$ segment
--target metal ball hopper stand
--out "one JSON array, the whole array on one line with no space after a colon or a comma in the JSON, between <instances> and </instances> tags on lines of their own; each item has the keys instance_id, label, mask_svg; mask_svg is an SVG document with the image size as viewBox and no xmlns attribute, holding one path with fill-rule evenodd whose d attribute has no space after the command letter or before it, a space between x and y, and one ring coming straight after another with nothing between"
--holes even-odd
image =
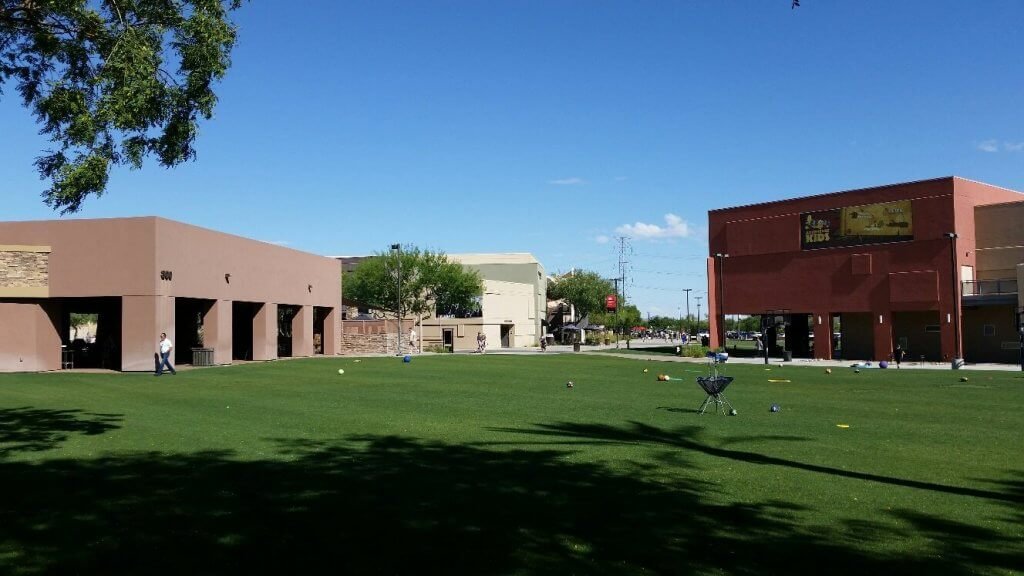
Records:
<instances>
[{"instance_id":1,"label":"metal ball hopper stand","mask_svg":"<svg viewBox=\"0 0 1024 576\"><path fill-rule=\"evenodd\" d=\"M703 414L710 404L714 403L716 414L720 408L722 413L727 415L726 404L731 411L733 407L724 394L724 391L733 380L733 377L721 375L719 367L727 361L728 353L721 353L709 352L709 375L696 378L697 382L708 395L699 409L699 414Z\"/></svg>"}]
</instances>

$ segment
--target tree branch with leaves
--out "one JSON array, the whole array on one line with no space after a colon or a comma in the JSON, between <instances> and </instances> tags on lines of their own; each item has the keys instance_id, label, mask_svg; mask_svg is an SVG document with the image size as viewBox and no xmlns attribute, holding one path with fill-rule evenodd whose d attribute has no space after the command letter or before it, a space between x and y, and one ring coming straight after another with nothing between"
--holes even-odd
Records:
<instances>
[{"instance_id":1,"label":"tree branch with leaves","mask_svg":"<svg viewBox=\"0 0 1024 576\"><path fill-rule=\"evenodd\" d=\"M589 313L596 313L603 310L605 296L615 293L614 285L594 271L574 271L558 277L548 283L547 292L549 300L563 300L574 306L578 314L581 318Z\"/></svg>"},{"instance_id":2,"label":"tree branch with leaves","mask_svg":"<svg viewBox=\"0 0 1024 576\"><path fill-rule=\"evenodd\" d=\"M217 99L211 85L225 76L238 29L228 20L229 12L240 7L242 0L0 0L0 97L5 84L13 80L24 105L30 109L55 148L42 153L34 163L41 177L51 183L42 195L46 204L64 214L77 212L89 195L100 196L106 190L110 169L120 164L140 169L146 156L155 156L161 166L172 167L196 157L195 145L200 119L211 119Z\"/></svg>"},{"instance_id":3,"label":"tree branch with leaves","mask_svg":"<svg viewBox=\"0 0 1024 576\"><path fill-rule=\"evenodd\" d=\"M450 260L443 252L425 250L409 245L398 251L378 252L372 257L362 261L355 269L343 275L342 287L345 300L370 308L380 318L398 318L400 301L402 316L416 318L418 323L429 317L436 311L442 315L479 308L479 300L483 291L483 283L478 273ZM399 268L401 272L401 293L398 288Z\"/></svg>"}]
</instances>

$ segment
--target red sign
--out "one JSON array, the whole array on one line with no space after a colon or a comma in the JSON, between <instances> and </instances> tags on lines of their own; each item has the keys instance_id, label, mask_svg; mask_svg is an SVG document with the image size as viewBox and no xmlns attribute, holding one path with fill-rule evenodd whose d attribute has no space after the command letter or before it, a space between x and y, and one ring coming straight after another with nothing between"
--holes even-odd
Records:
<instances>
[{"instance_id":1,"label":"red sign","mask_svg":"<svg viewBox=\"0 0 1024 576\"><path fill-rule=\"evenodd\" d=\"M617 299L615 295L608 295L605 300L606 310L612 311L617 309Z\"/></svg>"}]
</instances>

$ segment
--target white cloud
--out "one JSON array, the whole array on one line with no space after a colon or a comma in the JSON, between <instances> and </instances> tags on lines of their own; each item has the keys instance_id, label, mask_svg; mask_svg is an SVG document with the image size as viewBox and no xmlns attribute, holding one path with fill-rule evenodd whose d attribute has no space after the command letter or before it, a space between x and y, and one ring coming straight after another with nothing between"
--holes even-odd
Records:
<instances>
[{"instance_id":1,"label":"white cloud","mask_svg":"<svg viewBox=\"0 0 1024 576\"><path fill-rule=\"evenodd\" d=\"M549 181L549 184L560 185L579 185L587 183L584 179L577 177L567 177L569 178L564 178L552 180Z\"/></svg>"},{"instance_id":2,"label":"white cloud","mask_svg":"<svg viewBox=\"0 0 1024 576\"><path fill-rule=\"evenodd\" d=\"M290 242L285 240L276 240L272 241L264 241L267 243L280 246L287 246L291 243Z\"/></svg>"},{"instance_id":3,"label":"white cloud","mask_svg":"<svg viewBox=\"0 0 1024 576\"><path fill-rule=\"evenodd\" d=\"M999 142L993 139L980 142L976 144L976 148L981 151L990 153L994 153L999 151Z\"/></svg>"},{"instance_id":4,"label":"white cloud","mask_svg":"<svg viewBox=\"0 0 1024 576\"><path fill-rule=\"evenodd\" d=\"M693 232L689 224L676 215L670 213L664 215L665 226L640 222L632 224L625 224L615 229L617 233L639 239L650 239L683 238L691 236Z\"/></svg>"},{"instance_id":5,"label":"white cloud","mask_svg":"<svg viewBox=\"0 0 1024 576\"><path fill-rule=\"evenodd\" d=\"M1011 152L1020 152L1024 151L1024 141L1014 142L1004 141L1001 143L995 139L990 139L978 142L974 146L979 150L988 153L996 153L1000 151Z\"/></svg>"},{"instance_id":6,"label":"white cloud","mask_svg":"<svg viewBox=\"0 0 1024 576\"><path fill-rule=\"evenodd\" d=\"M599 235L593 240L599 244L604 244L608 243L610 239L608 236L604 235Z\"/></svg>"}]
</instances>

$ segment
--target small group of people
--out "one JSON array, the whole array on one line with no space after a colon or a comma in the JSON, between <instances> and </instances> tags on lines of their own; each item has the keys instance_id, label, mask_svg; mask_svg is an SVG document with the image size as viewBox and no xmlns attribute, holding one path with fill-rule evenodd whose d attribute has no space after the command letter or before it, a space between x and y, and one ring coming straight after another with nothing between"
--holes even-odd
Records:
<instances>
[{"instance_id":1,"label":"small group of people","mask_svg":"<svg viewBox=\"0 0 1024 576\"><path fill-rule=\"evenodd\" d=\"M487 343L486 336L482 331L477 333L477 353L484 354L486 351L486 347Z\"/></svg>"}]
</instances>

